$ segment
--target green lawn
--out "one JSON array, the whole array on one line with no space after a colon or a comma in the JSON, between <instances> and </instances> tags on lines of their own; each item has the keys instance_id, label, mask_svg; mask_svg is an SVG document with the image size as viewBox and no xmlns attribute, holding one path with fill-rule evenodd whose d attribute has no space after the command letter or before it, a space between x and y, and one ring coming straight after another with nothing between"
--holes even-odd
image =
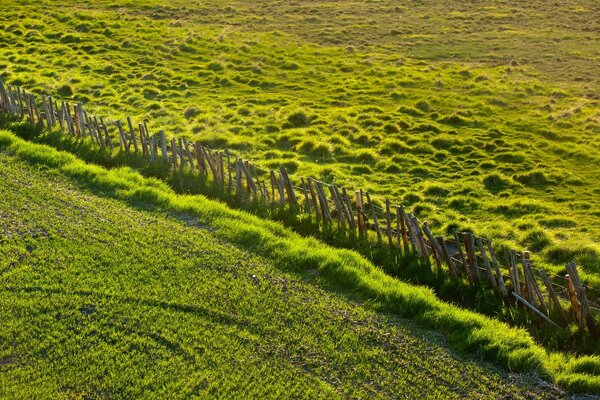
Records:
<instances>
[{"instance_id":1,"label":"green lawn","mask_svg":"<svg viewBox=\"0 0 600 400\"><path fill-rule=\"evenodd\" d=\"M573 258L588 272L600 274L600 188L596 171L600 165L600 119L598 71L600 54L597 23L600 7L596 1L570 0L548 6L544 1L436 1L264 2L222 1L203 3L186 0L108 1L80 2L56 0L41 7L38 2L7 0L0 14L0 73L10 83L84 102L89 110L118 119L130 114L137 121L147 117L152 134L162 127L171 135L180 135L243 152L263 166L274 167L283 162L292 172L371 191L380 203L385 197L409 207L437 233L466 228L518 248L533 250L535 261L561 266Z\"/></svg>"},{"instance_id":2,"label":"green lawn","mask_svg":"<svg viewBox=\"0 0 600 400\"><path fill-rule=\"evenodd\" d=\"M507 396L511 398L552 398L560 393L543 385L535 377L506 373L450 352L445 345L445 337L418 329L404 319L378 313L343 294L322 290L317 269L300 274L291 273L267 258L253 254L211 234L215 228L190 215L162 211L146 201L131 205L106 197L99 197L53 167L27 163L4 149L0 153L0 217L1 223L0 260L0 397L5 398L222 398L483 398Z\"/></svg>"}]
</instances>

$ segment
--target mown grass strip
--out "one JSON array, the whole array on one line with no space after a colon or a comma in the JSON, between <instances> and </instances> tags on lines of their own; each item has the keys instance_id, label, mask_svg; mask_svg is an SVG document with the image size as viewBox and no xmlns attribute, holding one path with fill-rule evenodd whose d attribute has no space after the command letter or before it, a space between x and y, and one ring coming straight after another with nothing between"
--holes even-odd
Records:
<instances>
[{"instance_id":1,"label":"mown grass strip","mask_svg":"<svg viewBox=\"0 0 600 400\"><path fill-rule=\"evenodd\" d=\"M106 169L85 163L69 153L58 151L49 146L30 143L4 130L0 134L0 147L7 149L24 161L58 170L98 193L134 204L145 203L167 210L192 214L215 227L215 235L269 257L282 267L294 271L317 268L330 286L344 290L350 290L364 298L372 300L377 308L416 320L424 327L438 329L447 334L453 349L477 353L513 371L535 371L554 380L570 390L600 393L600 376L596 375L600 368L600 356L591 356L578 358L560 353L550 353L536 343L525 330L510 327L503 323L440 301L431 290L407 284L390 277L355 252L330 247L313 238L304 238L273 222L263 220L247 213L230 209L223 204L198 195L177 195L164 183L156 179L145 178L130 168Z\"/></svg>"}]
</instances>

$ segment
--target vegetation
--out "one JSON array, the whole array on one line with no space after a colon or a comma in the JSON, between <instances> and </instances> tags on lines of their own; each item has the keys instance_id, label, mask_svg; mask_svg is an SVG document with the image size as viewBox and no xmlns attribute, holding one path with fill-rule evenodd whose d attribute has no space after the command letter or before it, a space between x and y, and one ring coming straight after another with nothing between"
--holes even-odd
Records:
<instances>
[{"instance_id":1,"label":"vegetation","mask_svg":"<svg viewBox=\"0 0 600 400\"><path fill-rule=\"evenodd\" d=\"M144 190L161 186L126 171L109 172L82 164L69 155L18 142L2 132L0 203L2 219L0 302L4 328L0 331L0 398L111 397L246 397L391 397L398 393L421 398L474 398L503 395L519 398L549 398L561 393L549 387L536 394L533 380L512 383L502 372L466 360L447 351L440 336L421 331L404 320L380 314L340 293L332 293L319 286L327 280L315 268L294 273L271 260L211 233L222 230L226 221L210 225L192 215L172 211L168 205L136 200ZM219 205L197 198L194 203L222 215ZM112 199L109 188L129 194L117 195L127 202Z\"/></svg>"},{"instance_id":2,"label":"vegetation","mask_svg":"<svg viewBox=\"0 0 600 400\"><path fill-rule=\"evenodd\" d=\"M543 2L497 2L476 6L454 2L352 2L343 6L314 0L296 4L219 1L199 4L188 0L84 3L68 1L53 2L46 7L9 0L0 15L6 28L0 34L0 73L12 83L82 101L99 114L121 118L128 114L149 119L151 132L163 128L171 135L183 135L217 146L235 148L264 163L290 162L297 166L297 173L362 188L400 203L417 194L420 217L441 233L455 228L471 230L515 246L528 246L531 233L543 228L548 239L534 246L542 261L562 267L565 258L573 258L593 274L600 271L597 168L600 160L598 136L600 129L595 61L599 57L592 15L599 12L597 1L566 1L548 8ZM572 222L566 226L541 223L560 214ZM426 195L432 185L448 193L443 196Z\"/></svg>"},{"instance_id":3,"label":"vegetation","mask_svg":"<svg viewBox=\"0 0 600 400\"><path fill-rule=\"evenodd\" d=\"M29 143L7 132L1 132L0 137L0 148L17 158L54 174L64 175L82 187L104 197L114 198L133 206L190 216L184 220L196 227L199 221L217 238L242 247L259 256L269 256L273 263L286 271L310 277L327 288L347 291L358 299L368 300L371 308L414 319L422 326L440 330L446 334L447 343L456 350L475 352L514 371L537 371L571 390L590 392L600 391L600 378L594 374L600 364L600 358L593 356L578 358L565 354L548 352L536 344L526 331L509 327L502 323L440 301L429 289L412 286L390 277L354 252L331 248L314 239L301 237L272 222L266 221L246 213L229 209L222 204L197 195L178 195L158 180L145 178L128 168L108 170L82 162L69 153L60 152L48 146ZM147 269L147 260L134 254L144 241L123 240L120 244L132 250L133 261L109 250L106 240L87 240L84 234L79 239L91 245L104 246L117 262L126 265L137 262ZM8 258L6 269L28 256L19 249ZM103 279L94 266L92 279L94 286ZM147 291L162 291L161 285L148 284ZM121 274L117 280L122 287L130 275ZM57 237L65 234L59 228L52 228ZM159 262L158 268L169 270L169 264ZM90 257L82 257L80 263L90 263ZM79 275L78 269L69 268L69 273ZM149 247L156 258L156 244ZM9 301L5 306L7 312L12 312ZM138 274L133 274L140 279L151 279ZM102 229L95 219L97 232ZM53 269L58 258L53 256ZM176 250L183 248L187 250L185 246L175 246ZM134 290L139 291L139 285L133 285ZM61 266L72 263L71 258ZM59 278L57 286L65 281ZM12 274L6 274L2 277L10 278ZM188 240L197 241L194 236ZM61 210L59 217L66 213ZM183 279L190 281L186 274ZM16 316L16 321L24 322Z\"/></svg>"}]
</instances>

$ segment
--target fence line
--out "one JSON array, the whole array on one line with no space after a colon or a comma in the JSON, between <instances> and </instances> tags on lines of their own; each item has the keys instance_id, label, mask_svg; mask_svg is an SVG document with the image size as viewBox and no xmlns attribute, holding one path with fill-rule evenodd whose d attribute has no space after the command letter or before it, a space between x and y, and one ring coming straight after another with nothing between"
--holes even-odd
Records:
<instances>
[{"instance_id":1,"label":"fence line","mask_svg":"<svg viewBox=\"0 0 600 400\"><path fill-rule=\"evenodd\" d=\"M399 252L414 254L427 263L433 261L438 269L448 273L451 280L489 287L508 304L520 303L534 314L555 327L560 326L550 318L554 309L563 326L576 321L582 331L586 326L593 335L598 334L594 314L600 311L600 301L594 302L588 300L587 295L590 291L599 292L582 284L575 263L566 264L568 275L551 279L544 270L533 267L529 253L503 248L497 252L491 241L468 232L454 232L452 237L434 236L426 222L422 222L401 205L394 205L386 198L383 207L374 204L371 194L360 189L352 191L308 177L291 176L282 165L276 171L263 169L228 150L213 150L199 142L191 143L185 138L172 138L168 141L164 130L151 134L145 121L136 125L129 116L125 125L119 120L109 120L89 114L80 102L72 105L64 101L59 102L51 96L42 95L39 108L34 95L17 86L7 85L0 77L0 112L33 125L54 129L81 140L88 140L96 146L135 155L147 159L148 163L162 165L175 171L182 170L193 171L220 190L236 197L240 204L259 204L291 209L314 220L319 227L336 227L353 239L368 240L376 236L379 243ZM566 286L553 282L557 278L566 280Z\"/></svg>"}]
</instances>

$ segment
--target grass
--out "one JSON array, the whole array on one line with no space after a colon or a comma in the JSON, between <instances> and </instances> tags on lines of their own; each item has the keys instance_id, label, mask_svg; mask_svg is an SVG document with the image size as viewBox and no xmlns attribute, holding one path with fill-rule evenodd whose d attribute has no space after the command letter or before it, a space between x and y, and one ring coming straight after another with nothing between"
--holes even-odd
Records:
<instances>
[{"instance_id":1,"label":"grass","mask_svg":"<svg viewBox=\"0 0 600 400\"><path fill-rule=\"evenodd\" d=\"M473 231L513 247L521 247L533 233L544 229L547 240L542 248L534 242L534 262L561 270L567 257L581 263L591 283L600 283L600 246L598 180L600 122L597 73L597 34L589 16L599 12L597 2L570 0L549 8L542 2L493 2L474 9L455 2L352 2L344 7L315 0L294 4L260 4L234 1L197 4L187 0L168 1L148 0L141 2L98 1L91 4L68 1L53 2L42 9L36 2L8 2L0 16L7 28L0 33L0 73L13 84L82 101L95 113L120 118L148 119L152 133L164 128L168 133L243 152L251 159L267 163L282 159L296 166L296 173L371 191L374 196L400 202L408 196L419 196L420 215L438 234L456 228ZM560 215L573 221L569 226L544 225L540 221ZM433 182L447 194L434 197L426 193Z\"/></svg>"},{"instance_id":2,"label":"grass","mask_svg":"<svg viewBox=\"0 0 600 400\"><path fill-rule=\"evenodd\" d=\"M191 216L191 220L206 224L214 237L241 247L259 257L268 256L272 263L286 272L312 276L325 287L351 293L358 299L367 300L371 308L414 319L422 326L439 330L445 334L448 345L459 351L474 352L513 371L536 371L555 380L570 390L588 392L600 392L600 379L588 365L600 364L597 356L588 356L584 360L565 354L549 352L536 344L526 331L509 327L503 323L440 301L426 288L412 286L389 277L355 252L331 248L314 239L300 237L277 224L263 220L246 213L229 209L222 204L197 195L178 195L159 180L145 178L128 168L109 170L82 162L70 154L58 151L50 147L27 142L6 131L0 134L0 148L17 160L26 161L35 168L73 180L80 188L133 206ZM89 240L85 234L75 236L85 243L102 247L115 258L114 262L125 268L138 262L144 269L149 267L146 258L136 255L148 252L155 258L162 248L149 240L130 239L137 236L135 231L129 239L118 241L99 235L96 240ZM106 265L98 264L90 254L96 254L95 249L86 257L70 258L56 265L56 251L52 252L53 268L59 267L76 276L80 274L77 269L67 268L72 262L79 262L91 269L93 286L104 280L98 273L98 268L111 271ZM116 294L120 293L132 276L153 283L162 282L161 274L170 272L169 262L157 262L157 274L124 273L118 274ZM135 292L173 290L172 295L177 295L181 287L167 288L150 284L146 287L132 286ZM103 231L112 223L98 224L97 220L107 220L102 217L87 221L96 228L81 228L86 232ZM131 261L120 254L109 250L111 242L123 246L131 256ZM21 250L16 252L7 264L12 265L28 256ZM170 251L188 251L186 245L174 245ZM60 289L64 278L51 281ZM61 236L62 229L52 228L53 235ZM19 184L19 179L6 179L7 184ZM187 240L197 244L196 236L186 235ZM125 219L128 226L135 225L136 219ZM85 213L86 207L79 207L74 214ZM183 274L186 283L192 283L187 274ZM63 209L58 216L69 214ZM145 227L144 234L153 235ZM194 259L184 255L186 262ZM35 197L34 190L26 192ZM142 251L147 241L150 246ZM158 228L161 233L170 231ZM37 235L45 237L41 230ZM68 247L73 250L82 246Z\"/></svg>"},{"instance_id":3,"label":"grass","mask_svg":"<svg viewBox=\"0 0 600 400\"><path fill-rule=\"evenodd\" d=\"M0 310L4 319L0 337L0 398L86 398L95 397L160 398L220 397L335 398L394 397L400 393L417 398L475 398L498 396L517 398L555 398L560 392L548 386L540 392L535 379L505 373L449 352L442 336L423 331L404 319L378 313L352 296L324 290L328 282L315 267L295 273L276 261L224 239L223 221L208 225L206 220L140 199L127 189L161 187L128 171L108 172L95 167L83 166L70 155L16 141L5 133L0 133L2 148L0 152L0 206L3 223L0 245ZM195 199L217 214L225 214L216 203ZM112 185L117 194L118 200L106 192ZM577 370L588 371L583 360Z\"/></svg>"}]
</instances>

